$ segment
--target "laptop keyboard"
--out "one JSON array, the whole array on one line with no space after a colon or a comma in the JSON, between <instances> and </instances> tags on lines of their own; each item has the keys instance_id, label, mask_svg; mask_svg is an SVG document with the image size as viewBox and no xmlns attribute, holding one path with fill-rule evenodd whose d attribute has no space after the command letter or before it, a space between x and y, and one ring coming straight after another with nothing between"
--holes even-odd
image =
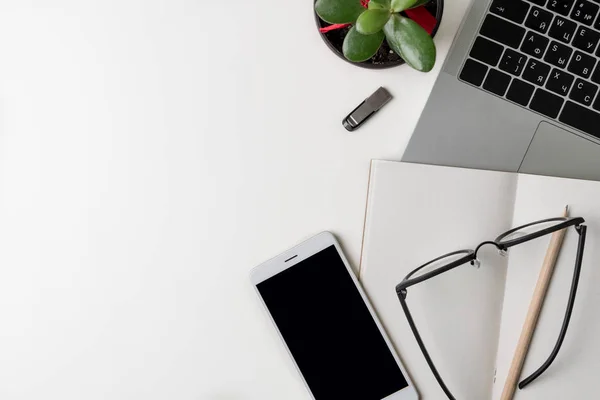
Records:
<instances>
[{"instance_id":1,"label":"laptop keyboard","mask_svg":"<svg viewBox=\"0 0 600 400\"><path fill-rule=\"evenodd\" d=\"M600 134L600 62L600 0L493 0L459 75L459 79L533 111L599 138Z\"/></svg>"}]
</instances>

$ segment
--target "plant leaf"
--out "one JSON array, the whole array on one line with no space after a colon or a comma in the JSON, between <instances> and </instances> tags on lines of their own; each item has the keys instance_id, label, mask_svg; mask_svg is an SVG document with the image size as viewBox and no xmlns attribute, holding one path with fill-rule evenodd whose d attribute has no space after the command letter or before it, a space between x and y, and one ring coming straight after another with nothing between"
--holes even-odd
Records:
<instances>
[{"instance_id":1,"label":"plant leaf","mask_svg":"<svg viewBox=\"0 0 600 400\"><path fill-rule=\"evenodd\" d=\"M346 36L343 43L343 52L345 57L349 60L355 62L360 62L365 61L372 57L377 51L381 45L385 37L383 30L371 35L364 35L359 33L356 29L356 27L352 27Z\"/></svg>"},{"instance_id":2,"label":"plant leaf","mask_svg":"<svg viewBox=\"0 0 600 400\"><path fill-rule=\"evenodd\" d=\"M398 14L394 14L388 21L383 29L388 43L392 49L406 61L406 63L415 69L424 72L428 72L433 68L436 58L436 49L432 38L422 27L412 20L404 17Z\"/></svg>"},{"instance_id":3,"label":"plant leaf","mask_svg":"<svg viewBox=\"0 0 600 400\"><path fill-rule=\"evenodd\" d=\"M315 10L318 16L323 20L331 24L346 23L355 23L358 17L365 9L361 4L360 0L317 0L315 4Z\"/></svg>"},{"instance_id":4,"label":"plant leaf","mask_svg":"<svg viewBox=\"0 0 600 400\"><path fill-rule=\"evenodd\" d=\"M368 9L372 10L375 9L384 9L389 10L391 9L391 5L390 0L370 0L368 5Z\"/></svg>"},{"instance_id":5,"label":"plant leaf","mask_svg":"<svg viewBox=\"0 0 600 400\"><path fill-rule=\"evenodd\" d=\"M416 0L418 1L409 8L416 8L424 5L430 2L432 0Z\"/></svg>"},{"instance_id":6,"label":"plant leaf","mask_svg":"<svg viewBox=\"0 0 600 400\"><path fill-rule=\"evenodd\" d=\"M400 12L405 10L411 8L415 7L415 4L421 2L421 0L391 0L391 8L392 8L394 12Z\"/></svg>"},{"instance_id":7,"label":"plant leaf","mask_svg":"<svg viewBox=\"0 0 600 400\"><path fill-rule=\"evenodd\" d=\"M378 32L382 30L382 29L389 19L391 14L390 10L366 10L359 16L356 22L356 28L358 32L364 35L370 35Z\"/></svg>"}]
</instances>

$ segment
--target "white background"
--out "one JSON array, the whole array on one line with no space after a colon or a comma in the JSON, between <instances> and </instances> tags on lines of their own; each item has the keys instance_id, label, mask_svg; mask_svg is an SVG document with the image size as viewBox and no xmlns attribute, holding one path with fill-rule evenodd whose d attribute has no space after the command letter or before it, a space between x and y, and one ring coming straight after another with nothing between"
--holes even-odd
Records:
<instances>
[{"instance_id":1,"label":"white background","mask_svg":"<svg viewBox=\"0 0 600 400\"><path fill-rule=\"evenodd\" d=\"M319 231L330 230L337 235L356 269L360 248L370 158L400 158L469 0L448 1L438 38L439 61L433 74L422 74L403 67L382 71L363 70L343 62L328 50L315 29L311 0L280 2L184 0L33 0L1 2L0 12L0 399L290 399L309 399L302 384L253 292L247 276L252 267ZM396 98L355 134L348 134L341 126L341 118L378 87L385 86Z\"/></svg>"}]
</instances>

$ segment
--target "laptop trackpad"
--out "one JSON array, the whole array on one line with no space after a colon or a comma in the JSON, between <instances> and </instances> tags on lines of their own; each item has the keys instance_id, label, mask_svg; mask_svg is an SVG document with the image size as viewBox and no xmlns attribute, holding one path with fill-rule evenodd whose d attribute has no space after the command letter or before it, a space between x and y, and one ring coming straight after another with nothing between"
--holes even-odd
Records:
<instances>
[{"instance_id":1,"label":"laptop trackpad","mask_svg":"<svg viewBox=\"0 0 600 400\"><path fill-rule=\"evenodd\" d=\"M600 180L600 145L576 135L568 131L545 122L540 122L531 144L520 167L519 172L581 179Z\"/></svg>"}]
</instances>

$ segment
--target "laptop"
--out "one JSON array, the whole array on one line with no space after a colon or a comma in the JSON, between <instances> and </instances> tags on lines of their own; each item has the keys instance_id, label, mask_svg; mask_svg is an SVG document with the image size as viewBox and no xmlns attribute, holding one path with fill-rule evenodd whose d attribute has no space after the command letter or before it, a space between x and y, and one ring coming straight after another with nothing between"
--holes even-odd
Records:
<instances>
[{"instance_id":1,"label":"laptop","mask_svg":"<svg viewBox=\"0 0 600 400\"><path fill-rule=\"evenodd\" d=\"M402 159L407 162L434 164L595 180L600 179L600 0L473 0Z\"/></svg>"}]
</instances>

